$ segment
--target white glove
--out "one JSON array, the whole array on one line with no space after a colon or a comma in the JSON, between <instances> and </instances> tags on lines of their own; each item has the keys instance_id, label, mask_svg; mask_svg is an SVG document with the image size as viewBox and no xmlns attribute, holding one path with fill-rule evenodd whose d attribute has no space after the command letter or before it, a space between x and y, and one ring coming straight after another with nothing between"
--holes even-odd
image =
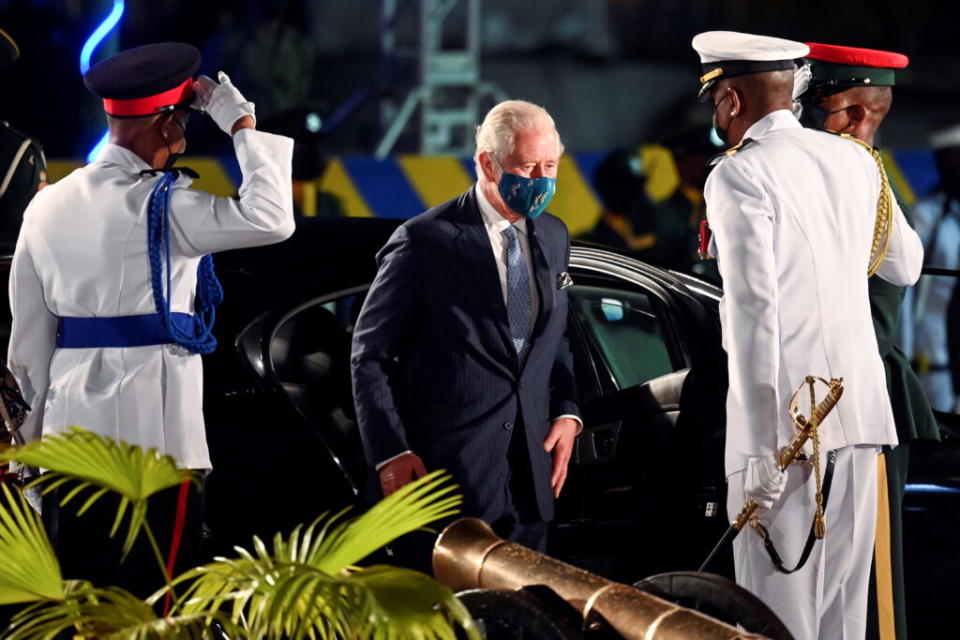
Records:
<instances>
[{"instance_id":1,"label":"white glove","mask_svg":"<svg viewBox=\"0 0 960 640\"><path fill-rule=\"evenodd\" d=\"M769 509L780 497L785 487L786 481L786 474L781 471L777 457L773 455L749 456L744 479L744 489L746 497L754 500L761 509Z\"/></svg>"},{"instance_id":2,"label":"white glove","mask_svg":"<svg viewBox=\"0 0 960 640\"><path fill-rule=\"evenodd\" d=\"M195 109L205 111L222 130L229 135L236 121L248 115L255 119L255 110L254 103L247 101L241 93L234 87L226 73L220 71L218 75L219 83L205 75L200 76L193 86L197 96L191 106Z\"/></svg>"}]
</instances>

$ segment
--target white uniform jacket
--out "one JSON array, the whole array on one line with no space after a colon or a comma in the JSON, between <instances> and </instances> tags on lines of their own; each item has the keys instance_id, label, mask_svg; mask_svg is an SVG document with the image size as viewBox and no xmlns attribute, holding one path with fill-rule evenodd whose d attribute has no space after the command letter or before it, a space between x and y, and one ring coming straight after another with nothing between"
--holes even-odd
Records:
<instances>
[{"instance_id":1,"label":"white uniform jacket","mask_svg":"<svg viewBox=\"0 0 960 640\"><path fill-rule=\"evenodd\" d=\"M768 114L749 128L744 137L754 140L734 155L723 159L708 178L705 189L707 212L724 288L720 311L724 347L728 355L729 381L725 463L727 475L746 467L747 457L776 453L796 434L787 410L790 397L807 375L845 378L845 394L822 425L821 440L824 451L857 444L894 444L898 443L868 301L867 273L880 181L877 165L862 146L831 134L803 128L788 110ZM912 285L920 275L923 251L919 239L897 207L890 249L878 275L898 285ZM802 413L809 416L809 394L800 403ZM817 384L818 400L826 388Z\"/></svg>"},{"instance_id":2,"label":"white uniform jacket","mask_svg":"<svg viewBox=\"0 0 960 640\"><path fill-rule=\"evenodd\" d=\"M155 313L147 251L147 209L150 193L159 177L139 175L141 170L151 168L130 150L111 144L104 147L97 160L39 192L27 209L13 260L9 286L13 320L9 350L10 367L33 409L22 429L27 441L73 425L173 456L183 467L201 469L210 467L202 411L202 359L175 345L110 348L57 349L58 317L101 317ZM291 181L292 139L261 132L242 129L232 138L243 177L239 202L190 189L190 178L180 175L171 194L171 311L193 313L198 260L207 253L280 242L294 231Z\"/></svg>"}]
</instances>

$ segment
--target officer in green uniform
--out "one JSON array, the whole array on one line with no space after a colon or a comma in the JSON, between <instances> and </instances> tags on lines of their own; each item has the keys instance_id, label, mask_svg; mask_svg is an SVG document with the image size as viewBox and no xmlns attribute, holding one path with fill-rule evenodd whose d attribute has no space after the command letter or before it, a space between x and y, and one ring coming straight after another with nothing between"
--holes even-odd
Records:
<instances>
[{"instance_id":1,"label":"officer in green uniform","mask_svg":"<svg viewBox=\"0 0 960 640\"><path fill-rule=\"evenodd\" d=\"M47 170L41 145L33 139L10 126L8 122L0 120L0 253L11 253L15 247L25 208L37 191L47 184ZM13 62L19 55L18 47L12 38L0 28L0 66Z\"/></svg>"},{"instance_id":2,"label":"officer in green uniform","mask_svg":"<svg viewBox=\"0 0 960 640\"><path fill-rule=\"evenodd\" d=\"M939 440L939 429L919 380L905 355L895 344L905 289L873 276L869 282L870 304L880 353L883 359L899 443L896 448L884 447L880 468L885 466L889 517L888 531L878 522L873 588L868 624L868 637L906 638L906 616L902 546L902 503L908 468L910 443L919 439ZM801 120L805 125L840 133L849 133L872 145L876 131L890 109L896 69L906 67L909 61L906 55L884 51L809 43L809 85L800 98ZM913 226L913 219L896 190L895 194L908 222ZM882 518L884 508L879 508L878 519ZM881 491L878 495L882 505L884 496ZM889 539L889 555L884 551Z\"/></svg>"}]
</instances>

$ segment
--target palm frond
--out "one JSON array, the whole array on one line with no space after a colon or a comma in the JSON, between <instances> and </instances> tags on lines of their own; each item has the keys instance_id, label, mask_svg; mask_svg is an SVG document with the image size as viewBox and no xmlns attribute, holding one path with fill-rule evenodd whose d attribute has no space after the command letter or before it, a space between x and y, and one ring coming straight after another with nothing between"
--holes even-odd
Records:
<instances>
[{"instance_id":1,"label":"palm frond","mask_svg":"<svg viewBox=\"0 0 960 640\"><path fill-rule=\"evenodd\" d=\"M174 584L190 582L173 612L190 616L229 608L232 620L242 622L254 637L331 639L335 637L434 640L453 640L452 625L461 625L472 637L476 637L472 621L447 588L418 572L382 567L354 571L353 564L399 536L456 513L461 497L448 495L456 488L448 483L450 476L436 471L394 493L354 520L343 520L344 512L322 516L308 526L299 525L289 536L275 535L271 552L260 538L254 538L252 551L236 548L238 558L223 558L178 577Z\"/></svg>"},{"instance_id":2,"label":"palm frond","mask_svg":"<svg viewBox=\"0 0 960 640\"><path fill-rule=\"evenodd\" d=\"M39 516L29 505L21 492L10 490L7 484L1 483L3 495L0 505L0 604L24 603L47 599L62 599L64 595L60 567Z\"/></svg>"},{"instance_id":3,"label":"palm frond","mask_svg":"<svg viewBox=\"0 0 960 640\"><path fill-rule=\"evenodd\" d=\"M251 558L243 561L223 561L207 567L202 579L194 583L182 610L185 616L202 617L204 611L232 608L234 622L242 621L247 632L254 637L303 639L366 638L373 640L455 640L455 627L461 627L472 640L481 638L478 629L466 610L450 589L424 574L412 570L385 566L376 566L331 576L307 565L292 565Z\"/></svg>"},{"instance_id":4,"label":"palm frond","mask_svg":"<svg viewBox=\"0 0 960 640\"><path fill-rule=\"evenodd\" d=\"M354 589L364 596L362 614L371 623L368 637L372 640L402 640L415 637L420 640L455 640L454 627L461 627L471 640L478 640L481 636L480 631L466 609L449 588L428 576L416 571L390 566L376 565L350 573L349 581Z\"/></svg>"},{"instance_id":5,"label":"palm frond","mask_svg":"<svg viewBox=\"0 0 960 640\"><path fill-rule=\"evenodd\" d=\"M34 482L43 485L43 492L49 492L71 479L79 482L60 502L66 504L85 492L90 492L80 510L81 514L105 493L103 488L121 495L121 501L111 535L115 532L129 509L129 524L124 544L124 553L128 552L141 530L146 517L147 499L159 491L179 485L191 473L178 467L173 457L162 455L155 449L147 450L72 426L64 433L48 434L41 439L0 452L0 460L9 460L50 471Z\"/></svg>"},{"instance_id":6,"label":"palm frond","mask_svg":"<svg viewBox=\"0 0 960 640\"><path fill-rule=\"evenodd\" d=\"M222 613L171 616L164 618L159 617L151 606L125 590L116 587L94 588L86 581L67 581L64 601L37 603L15 615L4 635L5 640L43 640L51 638L64 631L70 631L74 637L95 639L152 640L201 640L206 637L212 621L218 621L233 639L247 636Z\"/></svg>"},{"instance_id":7,"label":"palm frond","mask_svg":"<svg viewBox=\"0 0 960 640\"><path fill-rule=\"evenodd\" d=\"M450 481L452 476L439 469L403 487L378 503L355 520L338 523L310 543L305 558L306 563L327 573L334 574L355 564L375 551L399 537L439 520L457 514L463 498L459 495L451 495L458 487Z\"/></svg>"}]
</instances>

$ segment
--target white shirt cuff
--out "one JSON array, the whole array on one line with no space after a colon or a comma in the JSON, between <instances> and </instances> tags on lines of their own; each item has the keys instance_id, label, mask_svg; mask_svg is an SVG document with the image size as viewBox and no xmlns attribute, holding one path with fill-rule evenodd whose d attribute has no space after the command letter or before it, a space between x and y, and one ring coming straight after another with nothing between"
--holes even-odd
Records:
<instances>
[{"instance_id":1,"label":"white shirt cuff","mask_svg":"<svg viewBox=\"0 0 960 640\"><path fill-rule=\"evenodd\" d=\"M584 425L582 420L579 416L572 414L564 414L554 418L554 422L559 419L566 418L572 419L578 423L578 429L576 435L578 435L583 431Z\"/></svg>"},{"instance_id":2,"label":"white shirt cuff","mask_svg":"<svg viewBox=\"0 0 960 640\"><path fill-rule=\"evenodd\" d=\"M404 455L412 453L412 450L406 450L398 454L380 462L375 466L375 470L379 472L382 467Z\"/></svg>"}]
</instances>

